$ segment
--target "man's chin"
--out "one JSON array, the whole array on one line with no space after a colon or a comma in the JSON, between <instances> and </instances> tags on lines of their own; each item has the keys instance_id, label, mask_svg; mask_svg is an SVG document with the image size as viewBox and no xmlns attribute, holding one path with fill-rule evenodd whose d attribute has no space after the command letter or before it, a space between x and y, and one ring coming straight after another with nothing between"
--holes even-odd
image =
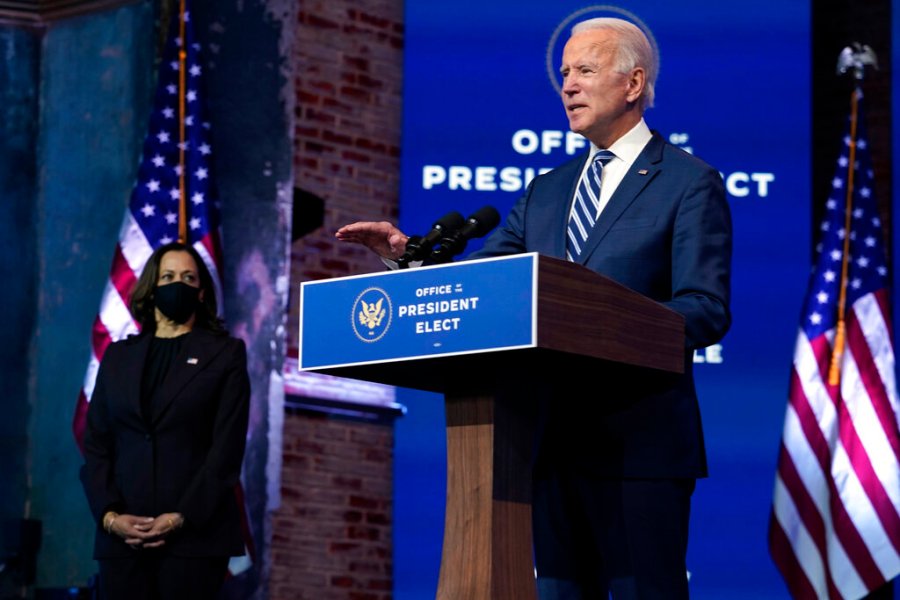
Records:
<instances>
[{"instance_id":1,"label":"man's chin","mask_svg":"<svg viewBox=\"0 0 900 600\"><path fill-rule=\"evenodd\" d=\"M572 132L583 135L586 130L585 126L578 121L570 119L569 122L569 127Z\"/></svg>"}]
</instances>

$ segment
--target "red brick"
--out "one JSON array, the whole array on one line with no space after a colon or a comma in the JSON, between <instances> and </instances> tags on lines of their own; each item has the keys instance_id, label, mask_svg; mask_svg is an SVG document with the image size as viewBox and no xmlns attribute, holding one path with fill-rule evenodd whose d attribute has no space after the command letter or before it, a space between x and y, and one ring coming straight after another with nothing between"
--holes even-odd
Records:
<instances>
[{"instance_id":1,"label":"red brick","mask_svg":"<svg viewBox=\"0 0 900 600\"><path fill-rule=\"evenodd\" d=\"M367 163L371 161L369 154L354 151L346 150L342 150L341 153L341 157L345 159L362 163Z\"/></svg>"},{"instance_id":2,"label":"red brick","mask_svg":"<svg viewBox=\"0 0 900 600\"><path fill-rule=\"evenodd\" d=\"M343 588L355 587L355 582L353 578L346 576L339 576L337 577L331 577L331 584L336 587Z\"/></svg>"},{"instance_id":3,"label":"red brick","mask_svg":"<svg viewBox=\"0 0 900 600\"><path fill-rule=\"evenodd\" d=\"M381 505L381 500L377 498L365 497L351 495L349 498L349 504L351 507L372 509L377 508Z\"/></svg>"},{"instance_id":4,"label":"red brick","mask_svg":"<svg viewBox=\"0 0 900 600\"><path fill-rule=\"evenodd\" d=\"M325 19L313 14L307 13L301 13L301 22L306 26L317 29L336 29L339 27L336 22Z\"/></svg>"},{"instance_id":5,"label":"red brick","mask_svg":"<svg viewBox=\"0 0 900 600\"><path fill-rule=\"evenodd\" d=\"M366 523L374 525L391 525L391 520L387 515L383 513L366 513Z\"/></svg>"},{"instance_id":6,"label":"red brick","mask_svg":"<svg viewBox=\"0 0 900 600\"><path fill-rule=\"evenodd\" d=\"M350 523L359 523L363 520L363 516L361 512L357 511L345 511L343 514L343 521Z\"/></svg>"},{"instance_id":7,"label":"red brick","mask_svg":"<svg viewBox=\"0 0 900 600\"><path fill-rule=\"evenodd\" d=\"M311 81L307 87L314 90L322 92L330 93L334 93L335 89L334 85L327 81Z\"/></svg>"},{"instance_id":8,"label":"red brick","mask_svg":"<svg viewBox=\"0 0 900 600\"><path fill-rule=\"evenodd\" d=\"M360 547L360 543L338 542L334 542L329 545L329 551L337 553L350 552L358 550Z\"/></svg>"},{"instance_id":9,"label":"red brick","mask_svg":"<svg viewBox=\"0 0 900 600\"><path fill-rule=\"evenodd\" d=\"M336 488L357 491L363 486L360 478L350 478L341 476L332 477L332 482Z\"/></svg>"},{"instance_id":10,"label":"red brick","mask_svg":"<svg viewBox=\"0 0 900 600\"><path fill-rule=\"evenodd\" d=\"M368 60L360 57L349 56L345 56L343 60L343 66L346 68L351 68L359 70L364 72L368 71L370 64Z\"/></svg>"},{"instance_id":11,"label":"red brick","mask_svg":"<svg viewBox=\"0 0 900 600\"><path fill-rule=\"evenodd\" d=\"M381 533L379 529L374 527L354 526L347 527L347 536L351 539L359 539L376 541L380 539Z\"/></svg>"},{"instance_id":12,"label":"red brick","mask_svg":"<svg viewBox=\"0 0 900 600\"><path fill-rule=\"evenodd\" d=\"M392 580L388 579L377 579L373 580L370 580L367 587L371 590L378 590L387 591L391 590L392 586Z\"/></svg>"},{"instance_id":13,"label":"red brick","mask_svg":"<svg viewBox=\"0 0 900 600\"><path fill-rule=\"evenodd\" d=\"M323 130L323 140L327 142L345 145L353 145L353 138L348 135L335 132L329 129Z\"/></svg>"}]
</instances>

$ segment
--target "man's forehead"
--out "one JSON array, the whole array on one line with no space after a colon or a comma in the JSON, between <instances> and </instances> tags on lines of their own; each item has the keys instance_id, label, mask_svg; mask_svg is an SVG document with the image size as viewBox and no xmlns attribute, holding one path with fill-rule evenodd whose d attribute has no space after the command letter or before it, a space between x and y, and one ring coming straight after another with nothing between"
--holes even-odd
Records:
<instances>
[{"instance_id":1,"label":"man's forehead","mask_svg":"<svg viewBox=\"0 0 900 600\"><path fill-rule=\"evenodd\" d=\"M564 60L567 55L577 56L584 55L600 56L614 53L617 47L614 33L607 30L592 30L573 35L567 42L563 51Z\"/></svg>"}]
</instances>

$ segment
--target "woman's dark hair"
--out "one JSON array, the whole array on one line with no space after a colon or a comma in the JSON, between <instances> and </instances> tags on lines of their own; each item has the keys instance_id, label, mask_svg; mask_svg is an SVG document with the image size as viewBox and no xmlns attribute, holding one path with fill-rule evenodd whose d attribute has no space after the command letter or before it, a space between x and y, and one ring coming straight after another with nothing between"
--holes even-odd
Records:
<instances>
[{"instance_id":1,"label":"woman's dark hair","mask_svg":"<svg viewBox=\"0 0 900 600\"><path fill-rule=\"evenodd\" d=\"M197 251L191 246L178 242L172 242L156 249L148 260L132 292L130 300L130 310L135 319L140 323L142 332L153 332L156 328L154 294L158 279L162 257L170 251L183 251L191 255L197 265L200 287L203 291L203 298L197 308L194 326L218 333L225 333L223 322L218 316L214 282L205 263Z\"/></svg>"}]
</instances>

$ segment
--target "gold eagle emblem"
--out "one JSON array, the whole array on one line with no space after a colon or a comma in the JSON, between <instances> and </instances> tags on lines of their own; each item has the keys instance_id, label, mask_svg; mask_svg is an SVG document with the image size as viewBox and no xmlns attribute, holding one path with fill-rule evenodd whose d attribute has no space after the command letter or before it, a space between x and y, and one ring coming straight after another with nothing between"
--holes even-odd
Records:
<instances>
[{"instance_id":1,"label":"gold eagle emblem","mask_svg":"<svg viewBox=\"0 0 900 600\"><path fill-rule=\"evenodd\" d=\"M371 331L380 326L382 320L386 313L385 309L382 307L384 298L379 298L377 302L371 303L361 300L361 304L362 308L358 314L360 324L366 327Z\"/></svg>"}]
</instances>

